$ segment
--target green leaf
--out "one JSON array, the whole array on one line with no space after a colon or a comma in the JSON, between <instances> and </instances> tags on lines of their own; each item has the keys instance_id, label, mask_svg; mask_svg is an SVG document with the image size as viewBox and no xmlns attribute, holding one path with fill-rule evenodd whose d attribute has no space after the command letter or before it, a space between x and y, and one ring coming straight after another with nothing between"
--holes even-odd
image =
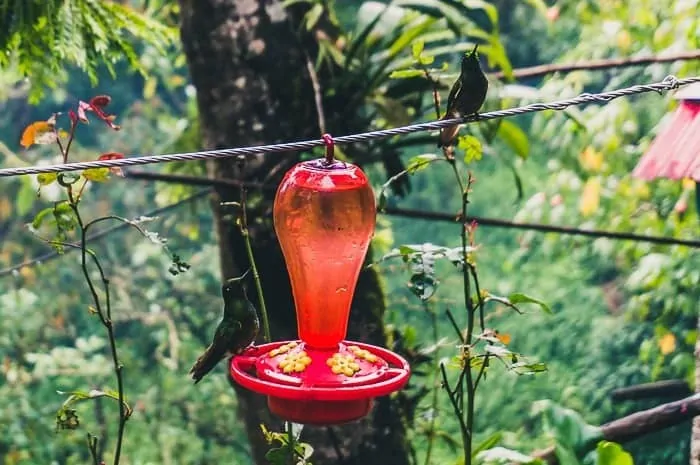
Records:
<instances>
[{"instance_id":1,"label":"green leaf","mask_svg":"<svg viewBox=\"0 0 700 465\"><path fill-rule=\"evenodd\" d=\"M431 55L425 55L423 54L418 58L418 62L422 65L428 65L432 64L435 60L435 57Z\"/></svg>"},{"instance_id":2,"label":"green leaf","mask_svg":"<svg viewBox=\"0 0 700 465\"><path fill-rule=\"evenodd\" d=\"M412 57L418 60L422 53L424 49L424 44L425 46L424 40L420 39L416 40L412 43Z\"/></svg>"},{"instance_id":3,"label":"green leaf","mask_svg":"<svg viewBox=\"0 0 700 465\"><path fill-rule=\"evenodd\" d=\"M383 212L384 211L386 207L387 201L386 189L382 188L379 193L378 197L377 206L377 210L381 212Z\"/></svg>"},{"instance_id":4,"label":"green leaf","mask_svg":"<svg viewBox=\"0 0 700 465\"><path fill-rule=\"evenodd\" d=\"M476 457L480 452L484 451L493 447L501 440L503 435L502 432L495 432L488 437L474 448L472 453L472 457Z\"/></svg>"},{"instance_id":5,"label":"green leaf","mask_svg":"<svg viewBox=\"0 0 700 465\"><path fill-rule=\"evenodd\" d=\"M524 132L517 124L507 120L501 120L498 130L498 135L521 159L527 159L529 152L529 143L527 135Z\"/></svg>"},{"instance_id":6,"label":"green leaf","mask_svg":"<svg viewBox=\"0 0 700 465\"><path fill-rule=\"evenodd\" d=\"M290 455L287 447L279 447L277 448L272 448L265 454L265 458L273 465L286 465L288 461Z\"/></svg>"},{"instance_id":7,"label":"green leaf","mask_svg":"<svg viewBox=\"0 0 700 465\"><path fill-rule=\"evenodd\" d=\"M414 69L406 69L404 70L395 70L390 73L389 77L393 79L402 79L420 77L424 75L424 73L422 70Z\"/></svg>"},{"instance_id":8,"label":"green leaf","mask_svg":"<svg viewBox=\"0 0 700 465\"><path fill-rule=\"evenodd\" d=\"M53 207L49 207L42 210L37 213L32 221L31 226L35 230L40 228L43 222L47 215L53 213L54 209Z\"/></svg>"},{"instance_id":9,"label":"green leaf","mask_svg":"<svg viewBox=\"0 0 700 465\"><path fill-rule=\"evenodd\" d=\"M602 431L600 427L591 425L585 422L581 415L577 412L571 409L564 407L549 399L537 401L532 404L532 413L541 417L544 433L554 437L559 445L563 446L563 449L568 449L577 453L582 453L602 439Z\"/></svg>"},{"instance_id":10,"label":"green leaf","mask_svg":"<svg viewBox=\"0 0 700 465\"><path fill-rule=\"evenodd\" d=\"M16 196L16 207L18 215L25 215L31 210L34 203L36 199L36 193L31 184L27 183L23 183L18 192ZM26 178L28 180L30 179Z\"/></svg>"},{"instance_id":11,"label":"green leaf","mask_svg":"<svg viewBox=\"0 0 700 465\"><path fill-rule=\"evenodd\" d=\"M522 179L515 165L512 162L509 166L514 177L514 181L516 186L517 191L516 202L518 202L522 200L524 196L524 191L523 186Z\"/></svg>"},{"instance_id":12,"label":"green leaf","mask_svg":"<svg viewBox=\"0 0 700 465\"><path fill-rule=\"evenodd\" d=\"M435 293L438 282L436 278L430 274L424 273L416 273L411 276L409 284L409 288L413 294L422 300L425 301L431 298Z\"/></svg>"},{"instance_id":13,"label":"green leaf","mask_svg":"<svg viewBox=\"0 0 700 465\"><path fill-rule=\"evenodd\" d=\"M307 12L305 16L306 24L306 29L311 30L318 22L323 12L323 6L321 3L317 3Z\"/></svg>"},{"instance_id":14,"label":"green leaf","mask_svg":"<svg viewBox=\"0 0 700 465\"><path fill-rule=\"evenodd\" d=\"M465 0L464 2L466 6L470 9L482 9L487 15L492 25L498 25L498 10L495 6L484 0Z\"/></svg>"},{"instance_id":15,"label":"green leaf","mask_svg":"<svg viewBox=\"0 0 700 465\"><path fill-rule=\"evenodd\" d=\"M80 174L73 172L69 172L65 173L59 173L57 176L57 180L59 184L65 187L76 183L80 178Z\"/></svg>"},{"instance_id":16,"label":"green leaf","mask_svg":"<svg viewBox=\"0 0 700 465\"><path fill-rule=\"evenodd\" d=\"M41 173L37 175L37 180L40 186L44 186L52 184L57 178L57 173Z\"/></svg>"},{"instance_id":17,"label":"green leaf","mask_svg":"<svg viewBox=\"0 0 700 465\"><path fill-rule=\"evenodd\" d=\"M458 138L457 148L465 152L464 157L464 161L468 164L475 160L479 161L482 157L483 152L483 148L481 143L475 136L469 135L463 135Z\"/></svg>"},{"instance_id":18,"label":"green leaf","mask_svg":"<svg viewBox=\"0 0 700 465\"><path fill-rule=\"evenodd\" d=\"M513 293L508 296L508 300L515 305L522 303L530 303L538 305L545 313L552 314L552 310L547 304L542 301L535 298L522 293Z\"/></svg>"},{"instance_id":19,"label":"green leaf","mask_svg":"<svg viewBox=\"0 0 700 465\"><path fill-rule=\"evenodd\" d=\"M596 465L634 465L634 461L631 455L620 446L619 444L607 441L600 441L597 445L596 451L597 455Z\"/></svg>"},{"instance_id":20,"label":"green leaf","mask_svg":"<svg viewBox=\"0 0 700 465\"><path fill-rule=\"evenodd\" d=\"M67 201L60 201L62 202L57 202L53 208L53 214L55 218L58 231L63 232L72 230L76 227L78 222L73 209Z\"/></svg>"},{"instance_id":21,"label":"green leaf","mask_svg":"<svg viewBox=\"0 0 700 465\"><path fill-rule=\"evenodd\" d=\"M511 364L510 369L514 372L521 375L530 375L547 371L546 363L541 362L516 362Z\"/></svg>"},{"instance_id":22,"label":"green leaf","mask_svg":"<svg viewBox=\"0 0 700 465\"><path fill-rule=\"evenodd\" d=\"M495 447L479 452L477 458L477 459L484 464L527 464L534 463L536 459L527 455L521 453L517 451L503 447Z\"/></svg>"},{"instance_id":23,"label":"green leaf","mask_svg":"<svg viewBox=\"0 0 700 465\"><path fill-rule=\"evenodd\" d=\"M104 182L109 179L110 169L108 168L90 168L92 169L87 169L82 172L82 176L86 178L87 180L95 182Z\"/></svg>"},{"instance_id":24,"label":"green leaf","mask_svg":"<svg viewBox=\"0 0 700 465\"><path fill-rule=\"evenodd\" d=\"M514 353L505 347L496 345L486 345L484 350L487 353L497 357L508 357Z\"/></svg>"},{"instance_id":25,"label":"green leaf","mask_svg":"<svg viewBox=\"0 0 700 465\"><path fill-rule=\"evenodd\" d=\"M581 465L581 464L572 448L562 444L558 440L555 443L555 454L557 458L560 465Z\"/></svg>"},{"instance_id":26,"label":"green leaf","mask_svg":"<svg viewBox=\"0 0 700 465\"><path fill-rule=\"evenodd\" d=\"M408 163L405 171L409 174L414 174L418 171L425 168L429 164L433 162L442 159L435 154L422 154L411 158Z\"/></svg>"},{"instance_id":27,"label":"green leaf","mask_svg":"<svg viewBox=\"0 0 700 465\"><path fill-rule=\"evenodd\" d=\"M404 29L402 34L392 43L388 50L388 55L387 59L391 59L397 55L402 51L417 38L419 37L435 23L436 19L427 17L422 21L418 22L418 24L412 27Z\"/></svg>"}]
</instances>

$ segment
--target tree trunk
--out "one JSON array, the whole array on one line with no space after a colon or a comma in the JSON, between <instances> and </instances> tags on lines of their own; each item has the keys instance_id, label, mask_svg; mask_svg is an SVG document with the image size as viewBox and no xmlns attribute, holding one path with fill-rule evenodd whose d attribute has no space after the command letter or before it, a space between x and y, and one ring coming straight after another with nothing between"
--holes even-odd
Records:
<instances>
[{"instance_id":1,"label":"tree trunk","mask_svg":"<svg viewBox=\"0 0 700 465\"><path fill-rule=\"evenodd\" d=\"M209 148L235 147L319 137L319 133L312 86L306 68L305 53L315 57L315 50L303 50L296 32L300 29L276 0L181 0L181 35L197 97L204 145ZM361 421L328 429L306 427L302 438L314 447L313 464L407 465L408 457L404 428L393 402L387 397L378 400L372 413ZM248 197L250 233L270 317L272 340L296 339L296 320L286 266L272 227L271 214L274 192L250 191ZM377 273L372 269L362 270L352 307L348 338L380 345L387 344L382 320L385 304ZM233 159L218 160L208 165L209 176L219 178L264 182L278 184L283 174L299 159L295 154L284 153L248 158L240 162ZM219 187L212 201L220 247L222 278L237 276L249 266L242 238L237 228L221 209L218 202L241 200L238 189ZM240 418L244 421L256 465L267 463L264 456L269 448L262 436L259 424L280 432L282 423L269 413L264 398L236 386Z\"/></svg>"}]
</instances>

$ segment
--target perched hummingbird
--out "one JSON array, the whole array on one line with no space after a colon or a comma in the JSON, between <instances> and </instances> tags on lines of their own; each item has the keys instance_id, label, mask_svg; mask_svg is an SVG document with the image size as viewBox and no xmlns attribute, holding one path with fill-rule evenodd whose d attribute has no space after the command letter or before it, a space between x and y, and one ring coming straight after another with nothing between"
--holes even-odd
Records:
<instances>
[{"instance_id":1,"label":"perched hummingbird","mask_svg":"<svg viewBox=\"0 0 700 465\"><path fill-rule=\"evenodd\" d=\"M189 372L197 383L223 359L239 354L254 341L259 330L259 321L256 310L248 298L242 281L249 271L245 272L241 277L228 279L222 287L222 293L224 301L224 311L223 318L216 329L213 341L195 363ZM242 306L236 305L236 300L243 299L246 303Z\"/></svg>"},{"instance_id":2,"label":"perched hummingbird","mask_svg":"<svg viewBox=\"0 0 700 465\"><path fill-rule=\"evenodd\" d=\"M485 100L488 88L488 81L480 65L477 52L478 43L471 52L463 55L461 62L461 71L457 80L453 85L448 97L446 112L442 119L449 119L469 116L478 112ZM459 124L441 129L440 140L437 147L451 145L459 132Z\"/></svg>"}]
</instances>

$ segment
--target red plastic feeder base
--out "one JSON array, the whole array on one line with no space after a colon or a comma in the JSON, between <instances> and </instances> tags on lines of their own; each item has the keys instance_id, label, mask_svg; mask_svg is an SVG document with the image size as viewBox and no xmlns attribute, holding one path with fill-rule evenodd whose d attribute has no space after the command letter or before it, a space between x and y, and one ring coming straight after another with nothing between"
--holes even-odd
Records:
<instances>
[{"instance_id":1,"label":"red plastic feeder base","mask_svg":"<svg viewBox=\"0 0 700 465\"><path fill-rule=\"evenodd\" d=\"M375 397L384 396L403 388L410 376L410 367L404 359L391 351L375 346L354 342L342 341L335 350L310 348L300 341L285 341L267 344L251 348L241 355L232 358L230 372L233 379L243 387L268 396L268 405L272 413L285 420L304 424L321 425L340 424L360 419L369 413Z\"/></svg>"},{"instance_id":2,"label":"red plastic feeder base","mask_svg":"<svg viewBox=\"0 0 700 465\"><path fill-rule=\"evenodd\" d=\"M372 399L363 399L352 401L291 401L276 397L268 397L268 406L271 412L281 418L292 422L313 425L335 425L354 421L362 418L368 414L373 404Z\"/></svg>"}]
</instances>

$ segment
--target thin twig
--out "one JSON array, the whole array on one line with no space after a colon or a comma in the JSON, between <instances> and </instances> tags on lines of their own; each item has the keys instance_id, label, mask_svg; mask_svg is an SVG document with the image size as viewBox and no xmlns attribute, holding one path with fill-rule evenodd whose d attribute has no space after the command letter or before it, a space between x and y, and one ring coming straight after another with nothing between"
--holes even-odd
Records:
<instances>
[{"instance_id":1,"label":"thin twig","mask_svg":"<svg viewBox=\"0 0 700 465\"><path fill-rule=\"evenodd\" d=\"M485 329L484 301L481 291L476 270L476 266L469 263L465 263L464 266L468 266L473 280L474 280L476 294L477 294L479 316L480 326L481 332L483 333Z\"/></svg>"},{"instance_id":2,"label":"thin twig","mask_svg":"<svg viewBox=\"0 0 700 465\"><path fill-rule=\"evenodd\" d=\"M326 427L328 436L336 454L339 464L343 465L347 462L340 446L340 442L332 426Z\"/></svg>"},{"instance_id":3,"label":"thin twig","mask_svg":"<svg viewBox=\"0 0 700 465\"><path fill-rule=\"evenodd\" d=\"M326 134L326 125L322 97L322 90L319 79L313 64L306 50L304 50L305 62L306 60L306 66L313 89L315 106L317 115L318 125L321 134Z\"/></svg>"},{"instance_id":4,"label":"thin twig","mask_svg":"<svg viewBox=\"0 0 700 465\"><path fill-rule=\"evenodd\" d=\"M446 309L446 314L448 318L459 338L462 344L464 345L466 344L462 330L459 327L456 321L454 316L449 309Z\"/></svg>"},{"instance_id":5,"label":"thin twig","mask_svg":"<svg viewBox=\"0 0 700 465\"><path fill-rule=\"evenodd\" d=\"M259 305L262 318L263 333L265 342L271 342L269 322L260 276L256 264L253 252L248 228L247 213L247 196L245 188L241 188L241 220L239 224L240 232L243 237L254 280L259 301Z\"/></svg>"},{"instance_id":6,"label":"thin twig","mask_svg":"<svg viewBox=\"0 0 700 465\"><path fill-rule=\"evenodd\" d=\"M464 421L463 415L461 409L460 409L448 382L447 375L444 363L440 363L440 370L442 378L442 383L448 395L448 397L453 408L454 413L458 420L463 441L464 445L467 441L470 433L468 428Z\"/></svg>"},{"instance_id":7,"label":"thin twig","mask_svg":"<svg viewBox=\"0 0 700 465\"><path fill-rule=\"evenodd\" d=\"M489 363L490 354L486 353L479 372L474 383L474 388L475 392L478 387L479 383L482 378Z\"/></svg>"},{"instance_id":8,"label":"thin twig","mask_svg":"<svg viewBox=\"0 0 700 465\"><path fill-rule=\"evenodd\" d=\"M80 231L81 268L93 298L95 309L107 331L112 359L117 383L117 387L119 407L119 419L114 457L114 465L118 465L120 461L122 447L125 427L129 415L126 409L124 397L123 368L119 360L113 324L111 318L111 307L109 289L109 281L106 276L97 256L93 253L91 255L98 269L102 281L105 294L106 310L106 315L103 309L100 300L87 268L87 256L88 254L86 229L77 204L72 203L71 206L75 214Z\"/></svg>"}]
</instances>

